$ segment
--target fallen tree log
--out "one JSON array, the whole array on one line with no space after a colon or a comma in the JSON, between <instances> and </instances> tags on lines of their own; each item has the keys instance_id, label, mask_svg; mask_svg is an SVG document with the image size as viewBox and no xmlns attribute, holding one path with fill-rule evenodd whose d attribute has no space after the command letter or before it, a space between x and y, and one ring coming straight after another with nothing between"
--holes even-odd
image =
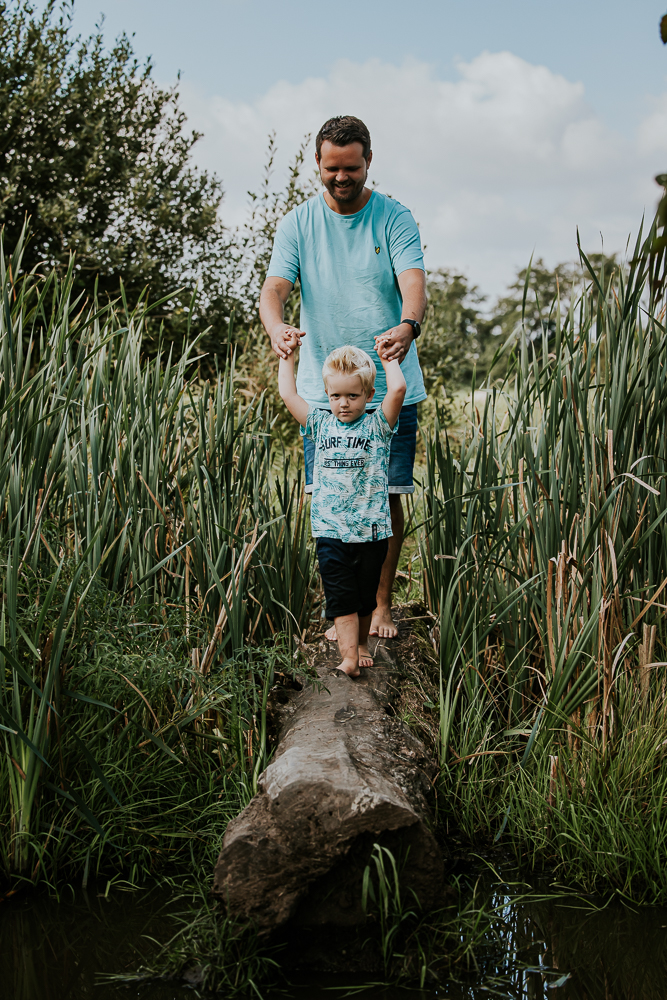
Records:
<instances>
[{"instance_id":1,"label":"fallen tree log","mask_svg":"<svg viewBox=\"0 0 667 1000\"><path fill-rule=\"evenodd\" d=\"M279 736L275 758L260 777L258 794L228 826L215 871L213 891L224 899L232 915L254 921L265 934L285 925L350 927L365 921L360 898L363 874L376 842L389 848L401 866L401 888L414 891L424 909L439 905L443 894L443 864L441 852L432 832L428 796L437 769L420 741L390 711L389 682L400 670L386 641L377 641L376 666L363 671L362 677L354 681L336 669L333 648L323 641L313 658L320 684L289 693L279 715Z\"/></svg>"}]
</instances>

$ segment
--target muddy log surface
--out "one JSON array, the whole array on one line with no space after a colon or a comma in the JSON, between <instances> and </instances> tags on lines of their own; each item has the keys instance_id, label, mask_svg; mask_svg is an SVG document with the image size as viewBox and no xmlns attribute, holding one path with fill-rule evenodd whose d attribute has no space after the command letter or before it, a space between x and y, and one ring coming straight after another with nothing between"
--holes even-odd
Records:
<instances>
[{"instance_id":1,"label":"muddy log surface","mask_svg":"<svg viewBox=\"0 0 667 1000\"><path fill-rule=\"evenodd\" d=\"M258 793L242 813L229 823L215 871L213 892L224 898L232 915L253 920L264 933L283 927L352 927L365 921L361 900L362 879L375 843L388 847L403 864L401 882L405 891L414 890L423 908L437 907L443 896L443 863L441 850L432 833L429 794L437 768L420 740L393 714L390 702L400 687L402 668L395 640L376 640L375 667L364 669L360 678L353 680L334 668L339 660L335 644L325 641L303 648L317 673L319 683L294 692L280 689L277 710L278 746L273 760L260 777Z\"/></svg>"}]
</instances>

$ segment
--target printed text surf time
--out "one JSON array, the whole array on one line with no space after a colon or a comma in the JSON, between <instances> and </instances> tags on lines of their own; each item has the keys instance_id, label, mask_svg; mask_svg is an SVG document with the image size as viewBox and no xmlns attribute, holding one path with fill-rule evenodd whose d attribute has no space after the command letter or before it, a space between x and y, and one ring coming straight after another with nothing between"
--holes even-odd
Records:
<instances>
[{"instance_id":1,"label":"printed text surf time","mask_svg":"<svg viewBox=\"0 0 667 1000\"><path fill-rule=\"evenodd\" d=\"M352 449L362 449L367 453L370 448L370 438L353 436L355 435L345 436L340 435L338 436L331 436L321 439L318 446L320 450L325 451L333 449L347 448Z\"/></svg>"}]
</instances>

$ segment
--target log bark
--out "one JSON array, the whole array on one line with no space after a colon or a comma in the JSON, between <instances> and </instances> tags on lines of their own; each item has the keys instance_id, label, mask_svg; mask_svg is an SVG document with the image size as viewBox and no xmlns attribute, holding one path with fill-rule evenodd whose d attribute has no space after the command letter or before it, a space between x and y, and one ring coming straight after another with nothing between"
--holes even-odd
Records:
<instances>
[{"instance_id":1,"label":"log bark","mask_svg":"<svg viewBox=\"0 0 667 1000\"><path fill-rule=\"evenodd\" d=\"M215 871L213 892L224 898L232 915L253 920L264 933L289 925L350 927L365 921L361 906L362 877L376 842L388 847L402 866L401 883L404 891L413 890L424 908L436 907L442 898L444 861L432 831L428 796L436 769L420 741L390 713L389 687L401 668L392 657L391 643L380 639L375 652L376 666L366 670L354 681L332 666L337 661L329 644L323 641L314 660L320 684L291 694L280 712L278 747L274 758L260 778L258 794L228 826Z\"/></svg>"}]
</instances>

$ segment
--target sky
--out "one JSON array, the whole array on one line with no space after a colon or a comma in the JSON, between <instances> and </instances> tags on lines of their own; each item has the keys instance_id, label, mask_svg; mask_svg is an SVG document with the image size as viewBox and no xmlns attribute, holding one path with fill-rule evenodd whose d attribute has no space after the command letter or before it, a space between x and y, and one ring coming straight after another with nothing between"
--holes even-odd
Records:
<instances>
[{"instance_id":1,"label":"sky","mask_svg":"<svg viewBox=\"0 0 667 1000\"><path fill-rule=\"evenodd\" d=\"M429 269L447 267L465 274L492 301L534 254L550 265L575 258L577 227L585 249L623 252L645 214L652 217L660 193L653 176L667 170L667 47L661 44L658 28L667 0L402 0L337 0L332 4L284 0L75 0L74 27L86 36L104 14L104 36L110 43L121 31L131 35L139 59L152 58L155 80L163 86L179 82L180 101L192 126L205 135L194 148L194 162L220 176L225 190L221 216L229 225L241 224L248 210L248 191L260 187L268 135L275 131L278 149L273 183L282 187L288 166L305 134L314 134L329 116L350 113L362 118L371 130L374 156L370 175L379 188L409 207L420 225Z\"/></svg>"}]
</instances>

